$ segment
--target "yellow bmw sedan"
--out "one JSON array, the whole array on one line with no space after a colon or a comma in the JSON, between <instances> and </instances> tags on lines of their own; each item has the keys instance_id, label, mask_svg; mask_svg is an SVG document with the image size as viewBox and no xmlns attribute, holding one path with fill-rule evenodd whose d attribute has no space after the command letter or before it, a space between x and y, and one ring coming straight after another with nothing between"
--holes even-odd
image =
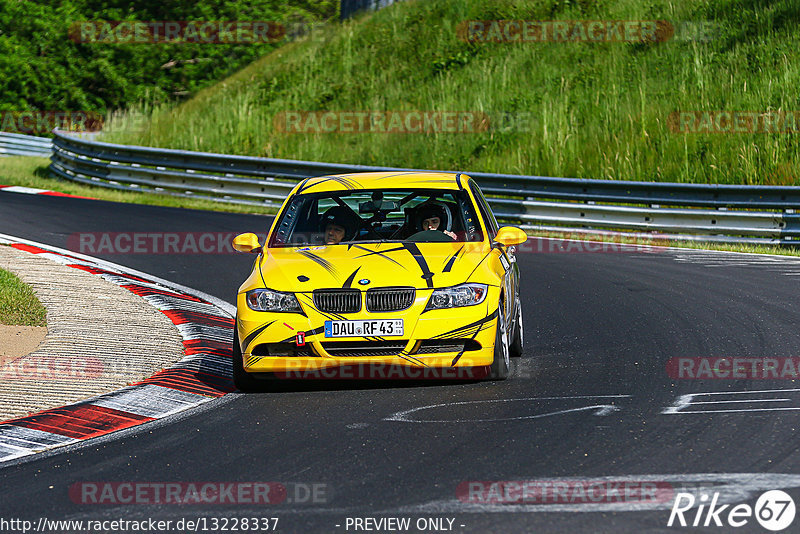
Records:
<instances>
[{"instance_id":1,"label":"yellow bmw sedan","mask_svg":"<svg viewBox=\"0 0 800 534\"><path fill-rule=\"evenodd\" d=\"M241 391L259 390L266 381L286 378L472 378L507 379L511 356L520 356L523 349L523 323L515 247L528 239L519 227L500 227L476 182L465 174L422 172L385 172L336 175L305 179L294 188L279 211L263 245L253 233L239 234L232 244L237 251L257 254L252 271L239 289L233 353L234 382Z\"/></svg>"}]
</instances>

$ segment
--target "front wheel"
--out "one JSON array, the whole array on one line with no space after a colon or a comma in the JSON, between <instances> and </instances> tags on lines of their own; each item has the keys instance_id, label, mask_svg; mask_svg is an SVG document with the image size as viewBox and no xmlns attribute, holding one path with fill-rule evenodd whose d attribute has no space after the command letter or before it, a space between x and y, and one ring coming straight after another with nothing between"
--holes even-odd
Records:
<instances>
[{"instance_id":1,"label":"front wheel","mask_svg":"<svg viewBox=\"0 0 800 534\"><path fill-rule=\"evenodd\" d=\"M490 367L489 380L504 380L508 377L510 366L508 338L505 326L505 318L504 314L503 303L501 302L498 307L496 335L494 350L494 358Z\"/></svg>"}]
</instances>

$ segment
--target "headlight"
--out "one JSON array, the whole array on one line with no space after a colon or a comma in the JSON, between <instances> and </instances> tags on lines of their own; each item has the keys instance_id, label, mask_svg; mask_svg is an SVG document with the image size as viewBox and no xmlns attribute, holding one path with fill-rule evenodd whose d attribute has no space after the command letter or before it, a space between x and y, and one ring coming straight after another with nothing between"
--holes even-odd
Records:
<instances>
[{"instance_id":1,"label":"headlight","mask_svg":"<svg viewBox=\"0 0 800 534\"><path fill-rule=\"evenodd\" d=\"M282 312L287 312L302 313L299 303L294 294L274 291L267 289L254 289L246 293L246 301L249 308L255 311Z\"/></svg>"},{"instance_id":2,"label":"headlight","mask_svg":"<svg viewBox=\"0 0 800 534\"><path fill-rule=\"evenodd\" d=\"M470 283L441 289L434 290L425 310L459 307L475 305L479 304L484 301L487 293L487 285L483 284Z\"/></svg>"}]
</instances>

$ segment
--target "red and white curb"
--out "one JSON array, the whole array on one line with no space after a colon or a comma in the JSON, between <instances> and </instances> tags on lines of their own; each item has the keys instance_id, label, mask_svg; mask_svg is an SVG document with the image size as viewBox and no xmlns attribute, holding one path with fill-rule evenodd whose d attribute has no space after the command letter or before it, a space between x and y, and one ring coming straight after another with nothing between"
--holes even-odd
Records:
<instances>
[{"instance_id":1,"label":"red and white curb","mask_svg":"<svg viewBox=\"0 0 800 534\"><path fill-rule=\"evenodd\" d=\"M235 307L210 295L137 271L99 259L11 236L0 234L0 242L21 250L46 257L59 263L97 275L140 296L163 313L175 324L183 338L185 357L175 364L136 384L73 404L45 410L35 414L0 422L0 463L53 448L104 435L173 414L226 395L236 389L232 380L232 347Z\"/></svg>"},{"instance_id":2,"label":"red and white curb","mask_svg":"<svg viewBox=\"0 0 800 534\"><path fill-rule=\"evenodd\" d=\"M27 194L31 194L53 196L74 198L93 199L90 197L80 196L54 191L22 186L0 185L0 191L5 192L10 192Z\"/></svg>"}]
</instances>

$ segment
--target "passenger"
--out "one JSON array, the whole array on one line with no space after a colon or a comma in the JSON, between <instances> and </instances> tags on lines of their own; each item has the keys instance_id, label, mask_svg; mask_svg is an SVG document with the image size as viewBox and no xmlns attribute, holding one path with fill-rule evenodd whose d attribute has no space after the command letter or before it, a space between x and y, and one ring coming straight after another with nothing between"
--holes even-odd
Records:
<instances>
[{"instance_id":1,"label":"passenger","mask_svg":"<svg viewBox=\"0 0 800 534\"><path fill-rule=\"evenodd\" d=\"M454 232L446 230L447 220L447 215L444 206L437 202L429 202L423 204L418 213L419 226L420 231L437 230L441 229L442 232L454 240L458 238Z\"/></svg>"},{"instance_id":2,"label":"passenger","mask_svg":"<svg viewBox=\"0 0 800 534\"><path fill-rule=\"evenodd\" d=\"M326 211L321 220L320 227L322 231L325 244L328 245L338 244L344 240L351 240L358 226L355 220L355 216L346 206L334 206Z\"/></svg>"}]
</instances>

